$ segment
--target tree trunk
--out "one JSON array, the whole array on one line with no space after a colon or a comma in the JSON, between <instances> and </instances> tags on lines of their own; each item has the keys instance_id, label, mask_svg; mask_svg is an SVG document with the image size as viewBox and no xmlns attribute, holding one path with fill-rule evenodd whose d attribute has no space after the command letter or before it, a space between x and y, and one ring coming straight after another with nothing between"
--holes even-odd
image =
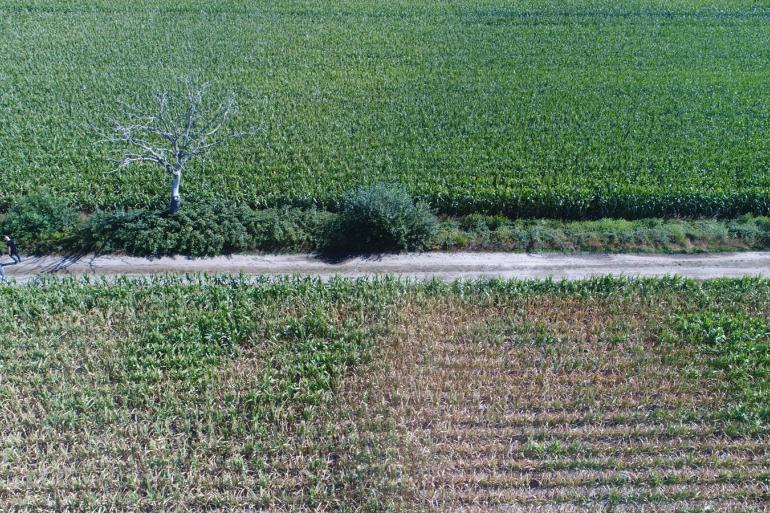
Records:
<instances>
[{"instance_id":1,"label":"tree trunk","mask_svg":"<svg viewBox=\"0 0 770 513\"><path fill-rule=\"evenodd\" d=\"M181 202L181 198L179 192L180 185L181 181L181 173L177 172L177 173L172 174L171 195L170 208L170 212L173 216L178 212Z\"/></svg>"}]
</instances>

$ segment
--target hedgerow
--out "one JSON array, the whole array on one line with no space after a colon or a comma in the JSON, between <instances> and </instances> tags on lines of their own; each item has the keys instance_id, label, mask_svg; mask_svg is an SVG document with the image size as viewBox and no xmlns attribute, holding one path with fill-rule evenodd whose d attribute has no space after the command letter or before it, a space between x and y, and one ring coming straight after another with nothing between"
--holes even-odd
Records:
<instances>
[{"instance_id":1,"label":"hedgerow","mask_svg":"<svg viewBox=\"0 0 770 513\"><path fill-rule=\"evenodd\" d=\"M246 206L214 201L188 202L176 216L165 210L137 209L95 213L82 217L64 200L44 193L21 198L4 219L0 218L0 230L15 237L21 253L111 253L145 256L175 255L208 256L241 252L323 252L330 256L364 252L371 253L407 250L451 250L556 252L687 252L757 250L770 248L770 217L746 215L733 219L645 219L639 220L607 219L580 221L510 219L501 215L474 214L437 220L424 204L416 203L398 186L374 186L349 193L349 205L340 214L312 209L289 208L254 210Z\"/></svg>"},{"instance_id":2,"label":"hedgerow","mask_svg":"<svg viewBox=\"0 0 770 513\"><path fill-rule=\"evenodd\" d=\"M43 191L20 198L13 206L0 224L0 235L10 235L25 252L36 253L44 253L60 251L71 243L71 239L78 226L78 213L65 198L57 197Z\"/></svg>"},{"instance_id":3,"label":"hedgerow","mask_svg":"<svg viewBox=\"0 0 770 513\"><path fill-rule=\"evenodd\" d=\"M85 252L108 253L122 253L138 256L184 255L193 256L208 256L260 250L274 252L312 250L319 246L326 232L331 214L312 210L285 209L255 211L245 206L236 206L214 202L187 205L174 216L167 211L160 211L137 209L128 211L102 212L93 214L74 236L72 248Z\"/></svg>"}]
</instances>

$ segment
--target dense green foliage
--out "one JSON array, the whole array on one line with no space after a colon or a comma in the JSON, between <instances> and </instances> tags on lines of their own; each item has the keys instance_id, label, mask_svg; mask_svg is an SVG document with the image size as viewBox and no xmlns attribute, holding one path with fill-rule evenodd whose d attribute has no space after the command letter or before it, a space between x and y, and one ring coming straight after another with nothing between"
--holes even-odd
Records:
<instances>
[{"instance_id":1,"label":"dense green foliage","mask_svg":"<svg viewBox=\"0 0 770 513\"><path fill-rule=\"evenodd\" d=\"M744 312L728 314L717 309L683 317L677 327L685 340L703 345L711 357L711 365L725 376L731 393L736 398L727 412L729 417L742 421L770 423L770 325L766 316L760 317L747 316Z\"/></svg>"},{"instance_id":2,"label":"dense green foliage","mask_svg":"<svg viewBox=\"0 0 770 513\"><path fill-rule=\"evenodd\" d=\"M35 253L44 253L60 251L67 245L78 226L78 212L70 206L68 201L61 197L56 197L44 192L31 194L19 199L10 210L2 224L2 235L8 234L14 238L19 246L26 252Z\"/></svg>"},{"instance_id":3,"label":"dense green foliage","mask_svg":"<svg viewBox=\"0 0 770 513\"><path fill-rule=\"evenodd\" d=\"M188 205L175 215L169 214L167 210L155 211L141 209L93 214L78 232L72 247L81 251L101 253L123 253L139 256L180 255L195 256L209 256L251 251L308 251L318 247L329 223L330 214L313 210L302 210L289 208L255 211L247 207L213 202L195 205Z\"/></svg>"},{"instance_id":4,"label":"dense green foliage","mask_svg":"<svg viewBox=\"0 0 770 513\"><path fill-rule=\"evenodd\" d=\"M443 221L432 243L432 247L445 250L459 249L488 251L573 252L707 252L770 248L770 217L746 215L736 219L720 220L645 219L632 221L615 219L567 222L554 220L513 220L500 216L490 216L472 214L458 219L449 218Z\"/></svg>"},{"instance_id":5,"label":"dense green foliage","mask_svg":"<svg viewBox=\"0 0 770 513\"><path fill-rule=\"evenodd\" d=\"M438 222L426 204L420 203L416 204L407 191L399 186L384 184L377 184L356 190L347 195L344 201L342 210L336 221L330 225L326 250L331 251L377 252L424 249L428 246L437 229Z\"/></svg>"},{"instance_id":6,"label":"dense green foliage","mask_svg":"<svg viewBox=\"0 0 770 513\"><path fill-rule=\"evenodd\" d=\"M765 85L770 63L767 5L751 0L572 0L565 2L538 0L389 1L349 0L334 3L305 0L274 2L177 0L160 5L146 0L1 0L0 9L0 101L0 210L44 184L86 210L166 206L168 178L150 167L112 173L106 152L86 126L115 112L117 99L142 98L172 82L171 77L198 72L213 83L214 95L235 90L242 106L234 129L264 126L257 136L221 146L204 166L191 168L181 189L186 199L220 198L253 206L299 205L338 209L344 191L361 184L381 181L402 182L411 192L444 213L488 212L531 217L645 217L679 215L726 215L770 213L770 174L766 173L770 143L770 96Z\"/></svg>"},{"instance_id":7,"label":"dense green foliage","mask_svg":"<svg viewBox=\"0 0 770 513\"><path fill-rule=\"evenodd\" d=\"M176 215L170 215L167 210L134 209L127 211L97 212L78 222L77 214L63 199L41 194L21 198L0 226L17 239L21 253L114 253L138 256L182 255L207 256L244 252L323 252L340 255L350 252L384 252L402 249L555 252L688 252L758 250L770 248L770 218L747 215L731 220L672 220L650 219L632 221L612 219L573 222L552 220L512 220L505 217L476 214L437 221L426 205L416 204L398 188L376 187L350 194L350 203L341 214L311 209L285 208L254 210L246 206L214 201L188 205Z\"/></svg>"}]
</instances>

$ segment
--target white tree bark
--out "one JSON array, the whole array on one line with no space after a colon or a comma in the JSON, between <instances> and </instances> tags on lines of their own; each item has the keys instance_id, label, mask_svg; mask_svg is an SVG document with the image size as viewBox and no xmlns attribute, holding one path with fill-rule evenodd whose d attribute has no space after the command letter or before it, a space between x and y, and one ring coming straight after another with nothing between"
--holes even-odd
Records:
<instances>
[{"instance_id":1,"label":"white tree bark","mask_svg":"<svg viewBox=\"0 0 770 513\"><path fill-rule=\"evenodd\" d=\"M179 209L181 202L180 192L181 178L181 171L173 174L172 175L171 192L170 211L171 215L176 214Z\"/></svg>"},{"instance_id":2,"label":"white tree bark","mask_svg":"<svg viewBox=\"0 0 770 513\"><path fill-rule=\"evenodd\" d=\"M125 123L112 120L112 130L106 132L98 129L106 141L121 145L123 149L118 160L120 168L137 163L150 163L162 167L171 177L171 192L170 211L173 215L178 211L181 201L180 192L181 178L188 162L195 158L202 158L213 148L231 139L253 134L253 132L240 132L222 135L223 128L235 113L235 99L231 93L211 115L204 115L203 99L207 89L206 85L196 87L188 79L185 97L173 99L166 90L155 97L159 107L153 115L142 114L142 110L124 104L129 121Z\"/></svg>"}]
</instances>

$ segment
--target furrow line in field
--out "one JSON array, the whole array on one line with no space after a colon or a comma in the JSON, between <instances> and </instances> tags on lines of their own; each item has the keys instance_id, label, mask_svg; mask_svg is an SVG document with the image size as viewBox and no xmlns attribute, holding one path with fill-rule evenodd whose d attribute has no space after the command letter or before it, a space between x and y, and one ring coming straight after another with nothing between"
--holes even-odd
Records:
<instances>
[{"instance_id":1,"label":"furrow line in field","mask_svg":"<svg viewBox=\"0 0 770 513\"><path fill-rule=\"evenodd\" d=\"M453 488L460 487L472 487L480 490L514 488L535 491L580 487L603 486L644 486L653 487L662 485L685 484L699 485L721 483L739 484L753 482L759 485L770 483L770 478L765 474L764 467L760 462L749 466L743 466L732 469L724 469L693 467L686 467L664 472L657 468L645 469L641 471L599 471L578 469L552 472L488 471L482 470L470 472L457 471L440 466L435 467L433 472L420 475L422 482Z\"/></svg>"},{"instance_id":2,"label":"furrow line in field","mask_svg":"<svg viewBox=\"0 0 770 513\"><path fill-rule=\"evenodd\" d=\"M572 457L526 458L491 460L487 458L469 458L461 460L445 459L440 462L441 468L449 472L475 472L482 471L521 473L536 473L581 470L606 471L624 471L637 472L650 470L661 471L671 471L687 468L735 469L748 468L765 468L768 460L767 454L750 451L729 453L727 458L723 453L704 456L692 453L681 457L672 457L668 454L654 457L647 455L632 455L622 459L613 457L577 458ZM434 471L426 470L427 474Z\"/></svg>"},{"instance_id":3,"label":"furrow line in field","mask_svg":"<svg viewBox=\"0 0 770 513\"><path fill-rule=\"evenodd\" d=\"M585 486L572 488L567 491L560 489L547 490L535 489L527 489L521 490L508 488L494 489L481 489L471 486L465 487L433 489L428 501L434 504L481 505L497 505L501 504L528 505L567 503L577 504L604 503L664 504L676 501L699 500L719 500L725 498L749 500L766 500L770 498L766 487L753 481L734 484L730 483L703 483L695 488L688 484L662 485L654 487L642 486Z\"/></svg>"},{"instance_id":4,"label":"furrow line in field","mask_svg":"<svg viewBox=\"0 0 770 513\"><path fill-rule=\"evenodd\" d=\"M689 511L698 512L710 511L722 513L765 513L770 509L765 501L761 500L720 499L709 500L679 500L664 504L658 503L652 504L620 504L612 506L615 513L681 513ZM435 513L579 513L596 513L607 509L607 504L589 504L581 505L565 503L559 504L537 504L533 505L519 504L514 505L508 504L475 506L471 505L441 505L431 510Z\"/></svg>"},{"instance_id":5,"label":"furrow line in field","mask_svg":"<svg viewBox=\"0 0 770 513\"><path fill-rule=\"evenodd\" d=\"M562 425L549 426L545 429L541 428L498 426L456 426L450 422L442 423L431 424L430 429L424 429L424 433L433 435L434 440L470 440L487 437L526 440L549 440L553 439L568 440L578 439L587 440L595 439L675 437L680 438L711 437L724 438L736 438L746 436L742 433L733 435L724 431L723 427L716 422L664 423L655 423L624 425L587 424L575 427ZM770 431L764 429L754 434L755 437L764 436L770 441ZM420 435L420 429L413 428L413 433Z\"/></svg>"},{"instance_id":6,"label":"furrow line in field","mask_svg":"<svg viewBox=\"0 0 770 513\"><path fill-rule=\"evenodd\" d=\"M486 409L478 408L471 411L461 408L440 410L424 408L406 408L412 415L411 424L413 428L426 428L446 426L472 428L476 426L508 428L525 427L535 428L540 427L546 428L562 426L567 427L577 427L600 424L604 426L613 426L626 425L630 426L645 425L651 422L659 423L668 419L678 422L684 417L689 416L687 412L693 410L685 410L675 407L645 407L614 409L603 409L599 406L594 409L586 411L577 411L566 408L552 409L540 407L538 411L524 410L500 413L490 412Z\"/></svg>"},{"instance_id":7,"label":"furrow line in field","mask_svg":"<svg viewBox=\"0 0 770 513\"><path fill-rule=\"evenodd\" d=\"M555 443L561 444L566 443L625 443L642 442L646 443L655 442L664 444L689 442L698 443L709 443L713 441L719 441L745 439L745 436L732 436L719 433L714 429L694 430L677 430L663 431L659 429L654 429L642 431L606 430L599 427L592 431L574 432L556 430L552 432L547 429L530 430L502 429L500 433L495 433L491 430L480 433L474 433L469 430L463 430L459 432L450 429L444 430L438 427L434 430L414 431L415 436L427 435L436 444L469 444L478 443L482 444L493 443L522 444L532 443L545 445ZM766 442L770 445L770 437L755 437Z\"/></svg>"},{"instance_id":8,"label":"furrow line in field","mask_svg":"<svg viewBox=\"0 0 770 513\"><path fill-rule=\"evenodd\" d=\"M599 441L588 444L581 443L564 445L558 449L560 454L581 457L591 457L613 455L620 457L637 454L655 455L670 454L695 453L703 455L710 454L722 454L734 452L750 452L770 455L770 444L765 440L725 440L721 439L704 440L705 445L685 440L681 441L673 440L663 446L656 440L620 440ZM533 448L526 443L491 441L465 444L432 443L433 451L437 456L454 457L462 457L488 455L498 457L526 457L543 449Z\"/></svg>"}]
</instances>

